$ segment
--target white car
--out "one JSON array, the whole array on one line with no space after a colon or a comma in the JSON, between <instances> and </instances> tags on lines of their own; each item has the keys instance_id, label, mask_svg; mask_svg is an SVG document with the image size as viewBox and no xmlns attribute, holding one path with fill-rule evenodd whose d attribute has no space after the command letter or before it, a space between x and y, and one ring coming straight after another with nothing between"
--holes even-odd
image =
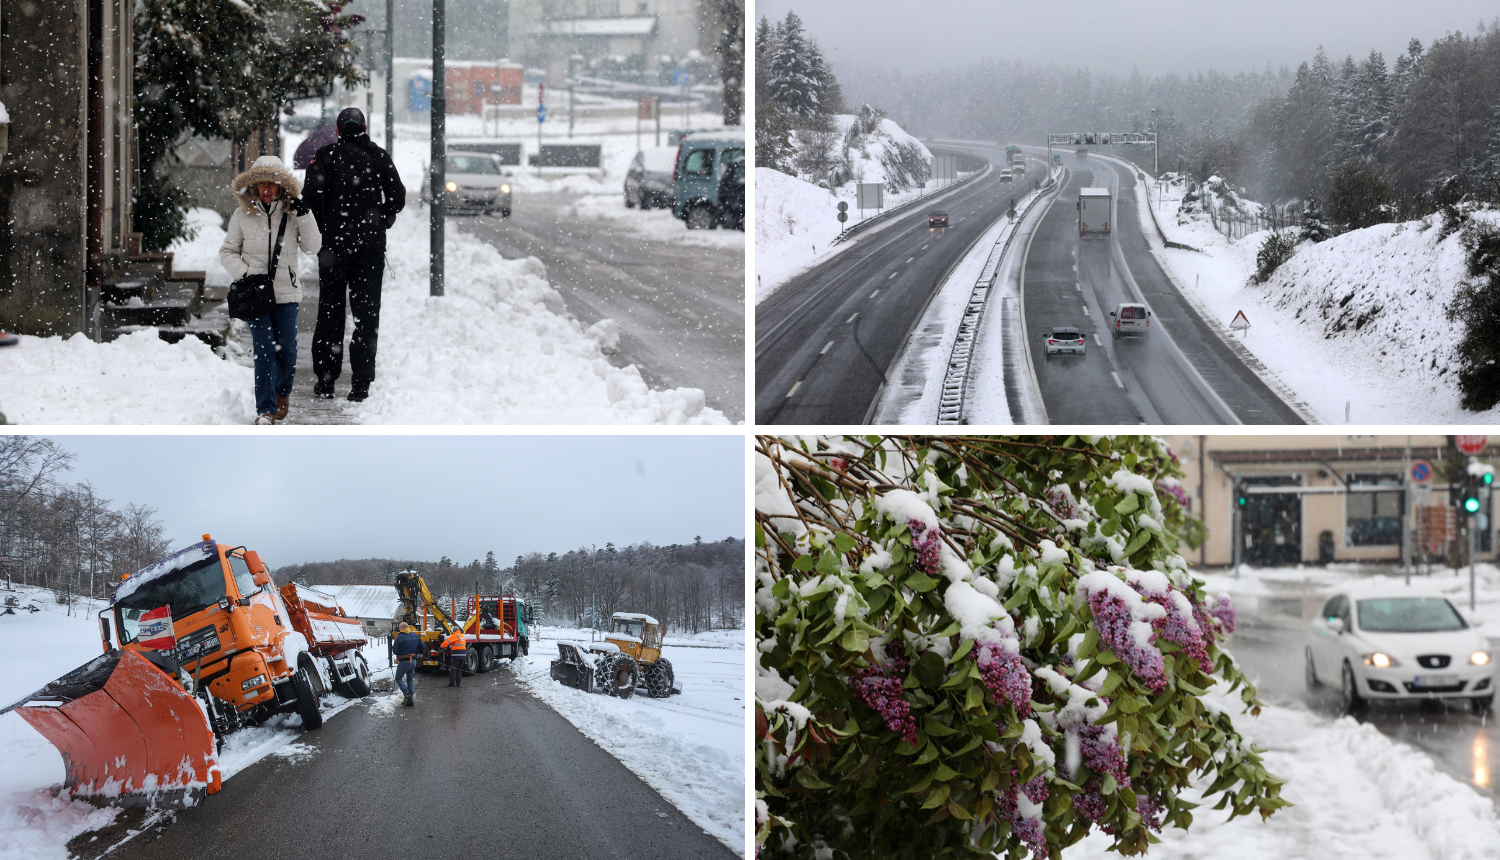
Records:
<instances>
[{"instance_id":1,"label":"white car","mask_svg":"<svg viewBox=\"0 0 1500 860\"><path fill-rule=\"evenodd\" d=\"M1066 352L1081 355L1085 354L1086 341L1082 332L1076 326L1056 326L1046 332L1044 336L1046 355L1049 359L1052 355Z\"/></svg>"},{"instance_id":2,"label":"white car","mask_svg":"<svg viewBox=\"0 0 1500 860\"><path fill-rule=\"evenodd\" d=\"M1305 652L1307 685L1310 691L1324 684L1339 688L1346 711L1356 711L1372 700L1468 699L1478 711L1493 705L1496 667L1492 646L1446 598L1399 587L1342 591L1329 598L1310 625Z\"/></svg>"}]
</instances>

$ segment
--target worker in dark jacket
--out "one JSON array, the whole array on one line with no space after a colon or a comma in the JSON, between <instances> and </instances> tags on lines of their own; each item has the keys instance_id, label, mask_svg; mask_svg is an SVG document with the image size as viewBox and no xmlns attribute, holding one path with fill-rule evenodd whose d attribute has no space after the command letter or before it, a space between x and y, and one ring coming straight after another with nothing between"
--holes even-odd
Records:
<instances>
[{"instance_id":1,"label":"worker in dark jacket","mask_svg":"<svg viewBox=\"0 0 1500 860\"><path fill-rule=\"evenodd\" d=\"M467 647L462 629L456 628L442 641L441 647L448 651L449 673L449 687L461 687L462 667L466 665L467 659Z\"/></svg>"},{"instance_id":2,"label":"worker in dark jacket","mask_svg":"<svg viewBox=\"0 0 1500 860\"><path fill-rule=\"evenodd\" d=\"M396 661L395 682L404 695L403 706L414 706L414 672L417 662L427 650L419 635L415 633L407 622L402 622L399 626L399 632L392 642L392 649Z\"/></svg>"},{"instance_id":3,"label":"worker in dark jacket","mask_svg":"<svg viewBox=\"0 0 1500 860\"><path fill-rule=\"evenodd\" d=\"M350 350L351 387L347 398L355 403L366 399L375 374L381 291L386 247L386 234L405 204L406 191L388 153L368 138L364 114L358 108L345 108L337 118L338 141L318 150L307 171L303 195L315 216L324 241L318 256L320 278L318 314L311 349L315 376L314 395L327 399L334 397L334 384L342 372L346 293L355 324Z\"/></svg>"}]
</instances>

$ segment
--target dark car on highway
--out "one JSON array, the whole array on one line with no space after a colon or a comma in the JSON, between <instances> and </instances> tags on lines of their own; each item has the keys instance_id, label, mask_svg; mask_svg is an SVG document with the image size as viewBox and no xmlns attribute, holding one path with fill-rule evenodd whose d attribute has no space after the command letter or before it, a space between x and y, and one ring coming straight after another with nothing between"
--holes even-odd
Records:
<instances>
[{"instance_id":1,"label":"dark car on highway","mask_svg":"<svg viewBox=\"0 0 1500 860\"><path fill-rule=\"evenodd\" d=\"M744 194L745 160L741 158L726 165L724 173L720 181L717 194L717 217L722 228L744 230L744 217L745 203Z\"/></svg>"},{"instance_id":2,"label":"dark car on highway","mask_svg":"<svg viewBox=\"0 0 1500 860\"><path fill-rule=\"evenodd\" d=\"M929 216L929 228L941 227L945 229L948 225L948 212L941 210L933 210Z\"/></svg>"}]
</instances>

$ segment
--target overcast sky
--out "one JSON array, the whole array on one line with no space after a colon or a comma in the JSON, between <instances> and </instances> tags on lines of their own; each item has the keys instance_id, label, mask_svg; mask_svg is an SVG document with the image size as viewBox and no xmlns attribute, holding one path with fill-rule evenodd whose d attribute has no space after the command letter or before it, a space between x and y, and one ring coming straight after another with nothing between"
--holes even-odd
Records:
<instances>
[{"instance_id":1,"label":"overcast sky","mask_svg":"<svg viewBox=\"0 0 1500 860\"><path fill-rule=\"evenodd\" d=\"M1500 14L1497 0L1258 0L1254 2L1204 2L1200 0L1070 0L1042 4L1012 0L938 0L926 3L889 0L759 0L755 14L775 20L794 10L840 74L852 64L892 65L905 70L949 67L987 56L1127 75L1134 65L1145 75L1216 70L1234 72L1295 65L1312 57L1321 43L1335 61L1349 54L1361 59L1373 48L1384 52L1388 66L1414 35L1425 45L1455 29L1473 35L1476 24Z\"/></svg>"},{"instance_id":2,"label":"overcast sky","mask_svg":"<svg viewBox=\"0 0 1500 860\"><path fill-rule=\"evenodd\" d=\"M271 566L346 558L388 557L435 561L445 554L463 565L493 550L503 567L526 552L562 552L589 544L652 542L659 545L745 536L744 439L737 436L149 436L97 435L50 437L78 457L63 481L90 484L118 508L131 501L155 507L178 549L210 533L215 539L255 548Z\"/></svg>"}]
</instances>

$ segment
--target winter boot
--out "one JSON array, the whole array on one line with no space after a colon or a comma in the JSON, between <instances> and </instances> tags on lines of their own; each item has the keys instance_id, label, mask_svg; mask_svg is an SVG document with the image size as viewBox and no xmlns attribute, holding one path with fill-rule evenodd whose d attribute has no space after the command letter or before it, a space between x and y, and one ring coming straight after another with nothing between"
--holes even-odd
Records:
<instances>
[{"instance_id":1,"label":"winter boot","mask_svg":"<svg viewBox=\"0 0 1500 860\"><path fill-rule=\"evenodd\" d=\"M324 375L319 377L314 386L314 395L319 398L324 399L332 399L334 395L334 390L335 378L328 375Z\"/></svg>"}]
</instances>

